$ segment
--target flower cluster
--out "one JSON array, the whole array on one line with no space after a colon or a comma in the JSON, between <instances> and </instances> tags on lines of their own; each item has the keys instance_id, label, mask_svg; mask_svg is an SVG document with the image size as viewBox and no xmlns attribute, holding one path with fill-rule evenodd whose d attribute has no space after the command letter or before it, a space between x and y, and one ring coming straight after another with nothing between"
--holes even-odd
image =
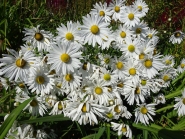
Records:
<instances>
[{"instance_id":1,"label":"flower cluster","mask_svg":"<svg viewBox=\"0 0 185 139\"><path fill-rule=\"evenodd\" d=\"M66 25L62 23L57 29L56 36L47 31L41 30L40 26L24 29L25 36L23 39L25 43L18 52L7 48L8 54L3 54L3 58L0 59L0 70L1 80L7 89L6 82L8 80L16 86L15 106L33 96L35 97L24 110L29 112L34 116L43 116L47 113L50 115L57 115L62 114L72 120L84 125L88 124L93 125L103 121L110 122L113 130L118 131L118 135L122 134L130 138L132 137L132 132L127 121L135 115L135 123L141 122L146 125L152 121L155 114L155 105L161 104L165 104L165 98L163 94L158 94L159 90L170 85L170 81L174 79L178 73L182 73L185 69L185 60L183 59L180 66L176 69L174 67L174 61L173 56L169 55L164 56L158 52L156 47L159 40L156 30L148 27L147 23L141 19L147 14L149 9L146 3L141 0L137 0L131 5L127 6L124 0L115 0L109 5L106 3L96 3L90 13L83 17L82 22L78 22L68 21ZM88 51L92 48L99 51L95 62L90 59L93 52ZM119 119L123 119L121 123L113 122ZM17 131L22 133L22 127L18 127ZM148 99L154 101L149 104L145 101ZM185 114L180 109L180 114ZM132 107L131 111L126 107ZM116 23L113 27L112 23ZM24 128L28 128L27 124Z\"/></svg>"}]
</instances>

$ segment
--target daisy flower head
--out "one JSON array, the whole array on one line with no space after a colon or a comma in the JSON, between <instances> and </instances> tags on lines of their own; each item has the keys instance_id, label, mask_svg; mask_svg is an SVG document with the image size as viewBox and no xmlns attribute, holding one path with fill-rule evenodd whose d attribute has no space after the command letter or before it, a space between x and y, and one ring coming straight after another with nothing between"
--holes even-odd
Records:
<instances>
[{"instance_id":1,"label":"daisy flower head","mask_svg":"<svg viewBox=\"0 0 185 139\"><path fill-rule=\"evenodd\" d=\"M40 28L40 25L37 25L37 27L27 28L24 29L26 30L22 32L25 33L25 38L23 38L23 42L24 41L28 42L31 41L34 47L37 47L38 51L49 51L51 49L51 45L50 45L53 38L53 36L50 32L43 30L38 29Z\"/></svg>"},{"instance_id":2,"label":"daisy flower head","mask_svg":"<svg viewBox=\"0 0 185 139\"><path fill-rule=\"evenodd\" d=\"M102 39L102 43L101 46L99 46L102 50L107 49L111 47L113 42L115 42L115 37L112 31L111 30L110 34L108 34L104 37L106 37L106 39Z\"/></svg>"},{"instance_id":3,"label":"daisy flower head","mask_svg":"<svg viewBox=\"0 0 185 139\"><path fill-rule=\"evenodd\" d=\"M120 16L120 21L126 25L128 27L133 27L138 24L139 24L140 20L140 19L142 16L138 11L137 9L131 6L127 6L122 12Z\"/></svg>"},{"instance_id":4,"label":"daisy flower head","mask_svg":"<svg viewBox=\"0 0 185 139\"><path fill-rule=\"evenodd\" d=\"M179 31L175 31L170 37L170 40L168 40L174 44L176 43L179 44L184 40L185 36L185 35L182 31L178 30Z\"/></svg>"},{"instance_id":5,"label":"daisy flower head","mask_svg":"<svg viewBox=\"0 0 185 139\"><path fill-rule=\"evenodd\" d=\"M47 109L45 105L43 103L43 98L38 96L35 96L30 102L24 109L24 110L28 109L30 113L34 116L42 115L40 116L42 116L46 113Z\"/></svg>"},{"instance_id":6,"label":"daisy flower head","mask_svg":"<svg viewBox=\"0 0 185 139\"><path fill-rule=\"evenodd\" d=\"M119 79L121 79L125 78L126 75L125 66L126 61L128 60L126 56L125 58L125 55L122 55L122 56L118 58L115 56L112 63L111 67L113 71L112 73L115 74L117 74Z\"/></svg>"},{"instance_id":7,"label":"daisy flower head","mask_svg":"<svg viewBox=\"0 0 185 139\"><path fill-rule=\"evenodd\" d=\"M133 40L131 38L127 38L126 40L125 38L125 44L120 45L120 51L122 51L124 55L128 57L131 58L137 57L136 56L138 53L139 52L138 49L140 45L140 40L136 38Z\"/></svg>"},{"instance_id":8,"label":"daisy flower head","mask_svg":"<svg viewBox=\"0 0 185 139\"><path fill-rule=\"evenodd\" d=\"M65 74L68 72L74 72L75 69L79 68L81 64L80 60L79 60L82 56L81 57L82 52L79 51L79 47L76 47L74 46L78 44L66 43L60 43L58 42L55 46L54 44L52 51L51 49L47 55L47 64L51 64L51 65L50 69L54 69L58 75Z\"/></svg>"},{"instance_id":9,"label":"daisy flower head","mask_svg":"<svg viewBox=\"0 0 185 139\"><path fill-rule=\"evenodd\" d=\"M117 31L116 29L114 34L116 42L121 43L119 44L124 44L125 43L125 39L128 38L132 37L130 36L133 35L133 31L130 30L130 27L125 26L124 24L120 24L118 27Z\"/></svg>"},{"instance_id":10,"label":"daisy flower head","mask_svg":"<svg viewBox=\"0 0 185 139\"><path fill-rule=\"evenodd\" d=\"M112 63L112 57L108 54L99 54L98 56L100 60L100 65L105 68L111 67L110 66Z\"/></svg>"},{"instance_id":11,"label":"daisy flower head","mask_svg":"<svg viewBox=\"0 0 185 139\"><path fill-rule=\"evenodd\" d=\"M103 41L104 40L102 39L107 40L107 35L110 34L110 29L108 27L109 23L107 23L102 19L104 18L97 15L89 14L85 15L87 16L83 16L83 25L80 26L81 30L80 33L81 31L81 36L84 41L84 43L88 43L88 45L93 45L91 46L95 47L96 43L100 45L101 46Z\"/></svg>"},{"instance_id":12,"label":"daisy flower head","mask_svg":"<svg viewBox=\"0 0 185 139\"><path fill-rule=\"evenodd\" d=\"M165 65L165 66L169 67L169 68L174 66L175 62L174 61L174 57L171 55L165 55L163 58L163 62Z\"/></svg>"},{"instance_id":13,"label":"daisy flower head","mask_svg":"<svg viewBox=\"0 0 185 139\"><path fill-rule=\"evenodd\" d=\"M109 6L111 10L112 15L112 19L116 21L119 20L120 20L121 13L125 8L125 0L113 0L110 4Z\"/></svg>"},{"instance_id":14,"label":"daisy flower head","mask_svg":"<svg viewBox=\"0 0 185 139\"><path fill-rule=\"evenodd\" d=\"M162 69L166 66L162 63L162 55L156 54L157 55L148 54L144 59L139 66L143 72L143 75L148 75L146 76L150 79L154 77L159 74L159 71L164 70Z\"/></svg>"},{"instance_id":15,"label":"daisy flower head","mask_svg":"<svg viewBox=\"0 0 185 139\"><path fill-rule=\"evenodd\" d=\"M73 21L68 21L66 27L65 25L61 23L61 27L60 25L57 29L58 32L57 33L56 40L60 42L71 43L79 43L80 39L81 39L80 35L80 31L79 28L80 24L78 23L73 22L75 23L71 22ZM76 47L81 47L81 45L76 45Z\"/></svg>"},{"instance_id":16,"label":"daisy flower head","mask_svg":"<svg viewBox=\"0 0 185 139\"><path fill-rule=\"evenodd\" d=\"M158 35L157 37L158 31L152 28L148 28L148 30L146 30L146 35L147 33L146 37L150 40L158 40L159 39Z\"/></svg>"},{"instance_id":17,"label":"daisy flower head","mask_svg":"<svg viewBox=\"0 0 185 139\"><path fill-rule=\"evenodd\" d=\"M135 7L142 16L143 17L146 15L149 9L147 3L146 5L145 1L141 0L137 0L133 3L133 7Z\"/></svg>"},{"instance_id":18,"label":"daisy flower head","mask_svg":"<svg viewBox=\"0 0 185 139\"><path fill-rule=\"evenodd\" d=\"M58 101L54 104L53 108L49 114L52 115L58 115L64 113L65 116L64 110L67 104L66 105L67 101Z\"/></svg>"},{"instance_id":19,"label":"daisy flower head","mask_svg":"<svg viewBox=\"0 0 185 139\"><path fill-rule=\"evenodd\" d=\"M41 66L39 66L31 70L27 81L26 83L29 87L30 90L31 88L31 93L36 92L37 95L41 94L41 96L44 96L46 94L50 94L50 92L53 88L54 84L54 77L53 75L49 75L49 73L47 69Z\"/></svg>"},{"instance_id":20,"label":"daisy flower head","mask_svg":"<svg viewBox=\"0 0 185 139\"><path fill-rule=\"evenodd\" d=\"M111 20L110 16L112 15L110 7L109 8L106 2L102 3L100 2L98 3L97 3L93 5L93 9L91 9L90 14L99 15L97 16L103 17L103 18L105 22L109 22L110 24Z\"/></svg>"},{"instance_id":21,"label":"daisy flower head","mask_svg":"<svg viewBox=\"0 0 185 139\"><path fill-rule=\"evenodd\" d=\"M7 49L7 51L11 54L2 54L3 58L0 58L0 75L4 75L4 77L7 77L10 81L13 80L18 81L18 79L24 80L23 81L27 79L29 73L30 67L31 69L31 64L34 63L36 58L34 54L30 51L28 51L23 54L22 51L16 52L15 50L11 49Z\"/></svg>"},{"instance_id":22,"label":"daisy flower head","mask_svg":"<svg viewBox=\"0 0 185 139\"><path fill-rule=\"evenodd\" d=\"M148 104L144 103L142 104L138 104L139 107L135 109L135 121L136 123L140 122L146 125L149 124L149 120L152 120L153 121L152 115L153 117L155 114L155 105L157 104L151 103L153 104Z\"/></svg>"},{"instance_id":23,"label":"daisy flower head","mask_svg":"<svg viewBox=\"0 0 185 139\"><path fill-rule=\"evenodd\" d=\"M180 63L180 64L177 68L177 72L181 73L185 71L185 58L183 58Z\"/></svg>"},{"instance_id":24,"label":"daisy flower head","mask_svg":"<svg viewBox=\"0 0 185 139\"><path fill-rule=\"evenodd\" d=\"M118 131L118 136L122 135L126 136L126 137L131 139L132 137L132 131L129 126L123 123L119 123L111 122L111 127L112 127L114 131Z\"/></svg>"},{"instance_id":25,"label":"daisy flower head","mask_svg":"<svg viewBox=\"0 0 185 139\"><path fill-rule=\"evenodd\" d=\"M146 23L142 21L140 22L133 27L132 28L131 30L133 31L135 37L140 38L138 39L145 40L146 39L147 33L148 28Z\"/></svg>"},{"instance_id":26,"label":"daisy flower head","mask_svg":"<svg viewBox=\"0 0 185 139\"><path fill-rule=\"evenodd\" d=\"M182 92L182 96L180 97L175 97L175 100L176 104L174 106L174 110L178 110L177 111L179 118L180 116L184 116L185 114L185 88Z\"/></svg>"},{"instance_id":27,"label":"daisy flower head","mask_svg":"<svg viewBox=\"0 0 185 139\"><path fill-rule=\"evenodd\" d=\"M166 100L164 95L162 93L158 94L154 99L154 102L157 104L161 104L159 103L164 104L165 104Z\"/></svg>"}]
</instances>

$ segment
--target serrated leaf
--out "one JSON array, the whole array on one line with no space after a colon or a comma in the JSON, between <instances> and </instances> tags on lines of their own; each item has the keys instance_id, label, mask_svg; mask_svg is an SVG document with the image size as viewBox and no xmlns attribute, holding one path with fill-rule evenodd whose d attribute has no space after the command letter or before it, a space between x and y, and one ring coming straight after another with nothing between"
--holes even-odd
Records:
<instances>
[{"instance_id":1,"label":"serrated leaf","mask_svg":"<svg viewBox=\"0 0 185 139\"><path fill-rule=\"evenodd\" d=\"M25 101L12 111L10 114L3 123L0 128L0 139L3 139L6 135L9 130L19 114L20 114L25 107L26 105L27 107L27 104L33 99L31 98Z\"/></svg>"}]
</instances>

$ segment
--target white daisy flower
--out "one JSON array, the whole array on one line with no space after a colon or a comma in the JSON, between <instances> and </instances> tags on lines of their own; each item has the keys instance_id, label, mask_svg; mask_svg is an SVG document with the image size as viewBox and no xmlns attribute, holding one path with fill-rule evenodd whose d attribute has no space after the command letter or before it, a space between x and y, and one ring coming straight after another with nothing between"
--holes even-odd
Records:
<instances>
[{"instance_id":1,"label":"white daisy flower","mask_svg":"<svg viewBox=\"0 0 185 139\"><path fill-rule=\"evenodd\" d=\"M136 123L140 122L146 125L149 124L149 120L152 120L153 122L153 119L151 115L155 115L155 105L157 104L151 103L153 104L148 104L142 103L144 104L138 104L139 107L135 109L135 121Z\"/></svg>"},{"instance_id":2,"label":"white daisy flower","mask_svg":"<svg viewBox=\"0 0 185 139\"><path fill-rule=\"evenodd\" d=\"M132 58L137 56L136 55L139 53L138 49L140 45L140 41L141 40L137 39L132 40L131 38L127 38L126 40L125 38L125 44L122 44L120 48L120 51L122 51L124 55Z\"/></svg>"},{"instance_id":3,"label":"white daisy flower","mask_svg":"<svg viewBox=\"0 0 185 139\"><path fill-rule=\"evenodd\" d=\"M158 35L157 37L158 31L152 28L148 28L148 30L146 30L146 35L147 33L146 37L150 40L158 40L159 39Z\"/></svg>"},{"instance_id":4,"label":"white daisy flower","mask_svg":"<svg viewBox=\"0 0 185 139\"><path fill-rule=\"evenodd\" d=\"M41 97L36 96L32 99L34 100L31 100L29 104L24 108L24 110L28 109L30 113L34 116L38 116L39 115L44 116L45 112L46 114L47 109L45 105L43 103L43 98Z\"/></svg>"},{"instance_id":5,"label":"white daisy flower","mask_svg":"<svg viewBox=\"0 0 185 139\"><path fill-rule=\"evenodd\" d=\"M149 9L148 6L145 2L146 1L140 0L136 0L135 2L134 0L133 7L135 7L142 16L143 17L146 15Z\"/></svg>"},{"instance_id":6,"label":"white daisy flower","mask_svg":"<svg viewBox=\"0 0 185 139\"><path fill-rule=\"evenodd\" d=\"M110 85L115 84L117 82L118 76L119 75L114 74L110 71L105 69L106 68L100 68L100 74L101 80L102 78L105 82L105 84Z\"/></svg>"},{"instance_id":7,"label":"white daisy flower","mask_svg":"<svg viewBox=\"0 0 185 139\"><path fill-rule=\"evenodd\" d=\"M57 101L58 98L57 97L54 93L49 94L51 95L46 95L43 97L45 102L46 107L49 109L53 107Z\"/></svg>"},{"instance_id":8,"label":"white daisy flower","mask_svg":"<svg viewBox=\"0 0 185 139\"><path fill-rule=\"evenodd\" d=\"M31 63L34 63L35 59L36 59L34 55L31 51L28 51L22 55L22 53L20 50L19 53L12 49L7 49L7 51L12 55L6 54L2 54L3 56L3 58L0 58L1 63L0 64L1 69L0 70L0 75L4 75L6 77L11 81L12 80L18 81L18 79L24 80L23 81L27 79L29 72L29 71L31 67Z\"/></svg>"},{"instance_id":9,"label":"white daisy flower","mask_svg":"<svg viewBox=\"0 0 185 139\"><path fill-rule=\"evenodd\" d=\"M109 32L111 33L106 35L106 39L103 39L102 37L102 43L100 47L102 50L110 48L112 46L112 42L116 41L115 40L114 38L116 37L114 36L113 32Z\"/></svg>"},{"instance_id":10,"label":"white daisy flower","mask_svg":"<svg viewBox=\"0 0 185 139\"><path fill-rule=\"evenodd\" d=\"M165 55L162 60L165 65L170 68L171 67L173 67L175 63L174 58L172 55Z\"/></svg>"},{"instance_id":11,"label":"white daisy flower","mask_svg":"<svg viewBox=\"0 0 185 139\"><path fill-rule=\"evenodd\" d=\"M40 25L37 25L37 27L33 27L29 29L30 28L25 28L25 31L22 32L25 33L25 38L22 39L27 42L31 41L32 42L34 47L37 47L38 51L43 51L41 50L48 51L51 49L51 44L50 46L53 36L50 32L42 30L39 29Z\"/></svg>"},{"instance_id":12,"label":"white daisy flower","mask_svg":"<svg viewBox=\"0 0 185 139\"><path fill-rule=\"evenodd\" d=\"M66 108L66 103L68 102L64 101L59 101L57 102L56 102L53 108L49 114L50 115L58 115L63 113L65 117L65 115L64 109Z\"/></svg>"},{"instance_id":13,"label":"white daisy flower","mask_svg":"<svg viewBox=\"0 0 185 139\"><path fill-rule=\"evenodd\" d=\"M43 67L39 66L30 71L30 73L28 79L26 83L29 87L30 90L31 88L31 93L36 92L37 95L41 94L41 96L44 96L46 94L50 94L50 92L53 88L54 84L54 77L53 75L49 75L49 73L47 69Z\"/></svg>"},{"instance_id":14,"label":"white daisy flower","mask_svg":"<svg viewBox=\"0 0 185 139\"><path fill-rule=\"evenodd\" d=\"M185 71L185 58L183 58L180 63L180 64L177 68L177 72L181 73Z\"/></svg>"},{"instance_id":15,"label":"white daisy flower","mask_svg":"<svg viewBox=\"0 0 185 139\"><path fill-rule=\"evenodd\" d=\"M120 21L123 23L128 27L133 27L138 24L139 24L140 20L141 16L142 18L142 14L140 14L138 10L135 8L131 6L127 6L122 12L120 16Z\"/></svg>"},{"instance_id":16,"label":"white daisy flower","mask_svg":"<svg viewBox=\"0 0 185 139\"><path fill-rule=\"evenodd\" d=\"M166 100L164 95L162 93L158 94L154 99L154 102L157 104L161 104L159 103L164 104L165 104Z\"/></svg>"},{"instance_id":17,"label":"white daisy flower","mask_svg":"<svg viewBox=\"0 0 185 139\"><path fill-rule=\"evenodd\" d=\"M111 67L113 71L112 73L115 74L117 74L119 79L125 78L126 74L125 69L125 64L127 60L127 59L123 54L120 58L114 57L114 59Z\"/></svg>"},{"instance_id":18,"label":"white daisy flower","mask_svg":"<svg viewBox=\"0 0 185 139\"><path fill-rule=\"evenodd\" d=\"M133 31L130 30L130 27L128 27L123 24L119 24L118 29L117 29L114 31L115 41L121 44L124 44L125 43L125 39L128 38L132 37L130 36L133 35Z\"/></svg>"},{"instance_id":19,"label":"white daisy flower","mask_svg":"<svg viewBox=\"0 0 185 139\"><path fill-rule=\"evenodd\" d=\"M9 86L8 81L8 79L1 77L0 78L0 83L5 89L6 90L7 90Z\"/></svg>"},{"instance_id":20,"label":"white daisy flower","mask_svg":"<svg viewBox=\"0 0 185 139\"><path fill-rule=\"evenodd\" d=\"M142 21L140 22L133 27L132 27L131 31L132 29L134 36L142 40L145 40L147 35L147 31L149 27L147 25L145 22Z\"/></svg>"},{"instance_id":21,"label":"white daisy flower","mask_svg":"<svg viewBox=\"0 0 185 139\"><path fill-rule=\"evenodd\" d=\"M121 19L120 18L122 12L125 8L125 0L113 0L109 5L109 6L111 10L112 15L112 19L116 21Z\"/></svg>"},{"instance_id":22,"label":"white daisy flower","mask_svg":"<svg viewBox=\"0 0 185 139\"><path fill-rule=\"evenodd\" d=\"M169 43L170 42L172 42L174 45L175 43L179 44L184 40L185 36L185 35L182 31L178 30L179 31L175 31L170 37Z\"/></svg>"},{"instance_id":23,"label":"white daisy flower","mask_svg":"<svg viewBox=\"0 0 185 139\"><path fill-rule=\"evenodd\" d=\"M67 21L67 25L65 27L65 25L61 23L61 27L60 25L57 29L58 32L57 33L56 40L60 42L69 43L69 42L72 43L79 43L80 39L81 40L79 27L80 25L79 23L75 23L71 21ZM79 45L75 45L75 47L83 47L80 44Z\"/></svg>"},{"instance_id":24,"label":"white daisy flower","mask_svg":"<svg viewBox=\"0 0 185 139\"><path fill-rule=\"evenodd\" d=\"M110 66L112 63L112 59L110 55L108 54L99 54L98 56L100 60L100 64L101 66L106 68L110 67Z\"/></svg>"},{"instance_id":25,"label":"white daisy flower","mask_svg":"<svg viewBox=\"0 0 185 139\"><path fill-rule=\"evenodd\" d=\"M185 88L182 92L182 96L180 97L175 97L175 101L176 103L174 106L174 110L177 110L178 116L180 117L185 115Z\"/></svg>"},{"instance_id":26,"label":"white daisy flower","mask_svg":"<svg viewBox=\"0 0 185 139\"><path fill-rule=\"evenodd\" d=\"M79 68L81 64L80 60L79 60L82 56L81 57L82 52L79 52L79 47L76 47L74 46L78 44L66 43L57 43L57 45L53 45L53 48L50 52L49 50L49 54L47 54L48 59L47 60L47 64L51 64L51 65L50 69L54 69L58 75L65 74L68 72L74 72L75 69Z\"/></svg>"},{"instance_id":27,"label":"white daisy flower","mask_svg":"<svg viewBox=\"0 0 185 139\"><path fill-rule=\"evenodd\" d=\"M84 43L88 43L88 44L93 46L94 48L97 42L101 47L103 41L104 40L102 39L107 40L107 35L110 34L110 29L108 27L109 23L105 23L103 19L104 18L96 15L92 15L91 13L91 15L87 14L87 16L83 16L83 25L79 27L81 27L81 32L80 30L83 39L84 41Z\"/></svg>"},{"instance_id":28,"label":"white daisy flower","mask_svg":"<svg viewBox=\"0 0 185 139\"><path fill-rule=\"evenodd\" d=\"M79 88L82 78L82 77L77 74L77 72L72 72L74 73L71 72L69 72L63 75L63 83L62 83L64 88L69 88L71 92L72 91L75 89Z\"/></svg>"},{"instance_id":29,"label":"white daisy flower","mask_svg":"<svg viewBox=\"0 0 185 139\"><path fill-rule=\"evenodd\" d=\"M132 137L132 132L129 126L123 123L120 124L120 123L111 122L111 127L112 127L114 131L118 131L118 136L123 135L127 136L126 137L131 139Z\"/></svg>"},{"instance_id":30,"label":"white daisy flower","mask_svg":"<svg viewBox=\"0 0 185 139\"><path fill-rule=\"evenodd\" d=\"M91 9L90 14L98 15L99 16L103 17L103 18L105 22L109 22L110 24L111 20L110 16L112 15L111 10L110 6L109 8L106 2L103 3L103 5L100 1L99 3L97 3L93 5L93 9Z\"/></svg>"},{"instance_id":31,"label":"white daisy flower","mask_svg":"<svg viewBox=\"0 0 185 139\"><path fill-rule=\"evenodd\" d=\"M163 70L164 66L164 64L162 62L162 55L157 54L155 55L150 54L149 56L148 54L146 58L145 56L145 58L142 62L142 64L140 64L140 67L143 72L143 74L148 76L149 80L150 79L159 74L159 71Z\"/></svg>"}]
</instances>

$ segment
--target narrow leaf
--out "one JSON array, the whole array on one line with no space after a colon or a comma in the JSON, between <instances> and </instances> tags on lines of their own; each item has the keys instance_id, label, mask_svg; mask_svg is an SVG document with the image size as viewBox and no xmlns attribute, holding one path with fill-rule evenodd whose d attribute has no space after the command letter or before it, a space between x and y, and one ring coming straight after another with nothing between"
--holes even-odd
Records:
<instances>
[{"instance_id":1,"label":"narrow leaf","mask_svg":"<svg viewBox=\"0 0 185 139\"><path fill-rule=\"evenodd\" d=\"M0 128L0 139L3 139L6 135L9 130L16 119L17 117L25 107L32 99L31 97L30 99L29 99L25 101L12 111L10 114L3 123Z\"/></svg>"},{"instance_id":2,"label":"narrow leaf","mask_svg":"<svg viewBox=\"0 0 185 139\"><path fill-rule=\"evenodd\" d=\"M99 139L101 137L105 130L105 127L100 127L97 134L96 133L95 139Z\"/></svg>"}]
</instances>

